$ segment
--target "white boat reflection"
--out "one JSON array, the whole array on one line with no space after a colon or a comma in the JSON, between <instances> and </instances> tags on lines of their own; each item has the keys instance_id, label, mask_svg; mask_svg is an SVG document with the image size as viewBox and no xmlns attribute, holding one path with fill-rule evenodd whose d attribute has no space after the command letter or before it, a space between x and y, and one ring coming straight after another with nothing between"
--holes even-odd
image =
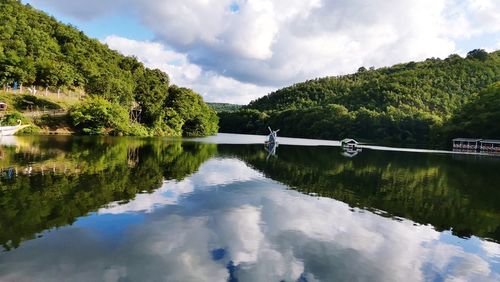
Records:
<instances>
[{"instance_id":1,"label":"white boat reflection","mask_svg":"<svg viewBox=\"0 0 500 282\"><path fill-rule=\"evenodd\" d=\"M361 152L362 152L362 149L357 147L343 147L341 154L341 155L345 157L352 158L356 156Z\"/></svg>"},{"instance_id":2,"label":"white boat reflection","mask_svg":"<svg viewBox=\"0 0 500 282\"><path fill-rule=\"evenodd\" d=\"M3 146L17 146L18 144L18 140L16 136L1 136L0 134L0 145Z\"/></svg>"},{"instance_id":3,"label":"white boat reflection","mask_svg":"<svg viewBox=\"0 0 500 282\"><path fill-rule=\"evenodd\" d=\"M265 149L268 153L268 155L266 159L267 160L272 156L276 156L276 155L278 144L277 142L272 142L274 143L265 143Z\"/></svg>"}]
</instances>

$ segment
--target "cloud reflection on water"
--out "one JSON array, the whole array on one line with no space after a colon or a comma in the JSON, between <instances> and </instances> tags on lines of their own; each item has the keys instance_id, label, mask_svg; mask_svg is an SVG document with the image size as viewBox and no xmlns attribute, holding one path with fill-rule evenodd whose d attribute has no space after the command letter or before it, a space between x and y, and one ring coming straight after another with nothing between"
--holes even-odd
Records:
<instances>
[{"instance_id":1,"label":"cloud reflection on water","mask_svg":"<svg viewBox=\"0 0 500 282\"><path fill-rule=\"evenodd\" d=\"M113 204L85 220L98 222L103 215L122 216L135 213L147 214L143 221L131 223L119 236L126 237L116 245L110 243L117 238L100 236L77 224L48 234L43 238L31 241L0 258L0 281L40 281L69 279L73 281L226 281L231 273L240 281L319 281L438 281L442 280L465 281L500 281L500 271L493 258L499 254L499 244L478 240L468 241L483 252L472 252L462 246L465 240L452 236L456 243L443 239L443 234L426 225L416 225L408 220L398 221L358 209L352 211L347 204L331 199L310 197L287 189L283 185L267 179L241 161L234 159L212 159L203 164L197 173L179 182L168 181L154 193L138 195L135 200L123 205ZM213 252L218 250L220 255L214 259Z\"/></svg>"}]
</instances>

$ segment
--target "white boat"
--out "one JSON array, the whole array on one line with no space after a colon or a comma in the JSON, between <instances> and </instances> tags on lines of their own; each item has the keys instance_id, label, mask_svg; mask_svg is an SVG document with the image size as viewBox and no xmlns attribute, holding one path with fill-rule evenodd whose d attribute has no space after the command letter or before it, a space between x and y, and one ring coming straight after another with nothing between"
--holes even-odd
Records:
<instances>
[{"instance_id":1,"label":"white boat","mask_svg":"<svg viewBox=\"0 0 500 282\"><path fill-rule=\"evenodd\" d=\"M352 139L343 139L341 142L340 140L342 148L346 148L353 149L357 148L359 143L356 140Z\"/></svg>"},{"instance_id":2,"label":"white boat","mask_svg":"<svg viewBox=\"0 0 500 282\"><path fill-rule=\"evenodd\" d=\"M18 125L12 126L0 126L0 136L11 136L18 132L19 131L29 126L30 125L22 125L20 120L18 120Z\"/></svg>"}]
</instances>

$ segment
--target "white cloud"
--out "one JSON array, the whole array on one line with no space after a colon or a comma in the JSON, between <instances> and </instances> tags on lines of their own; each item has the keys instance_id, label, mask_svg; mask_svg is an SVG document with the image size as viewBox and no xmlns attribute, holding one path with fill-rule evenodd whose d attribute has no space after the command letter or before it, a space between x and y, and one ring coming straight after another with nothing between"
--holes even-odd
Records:
<instances>
[{"instance_id":1,"label":"white cloud","mask_svg":"<svg viewBox=\"0 0 500 282\"><path fill-rule=\"evenodd\" d=\"M487 241L481 241L481 247L485 252L487 255L491 257L496 259L496 261L500 263L500 244Z\"/></svg>"},{"instance_id":2,"label":"white cloud","mask_svg":"<svg viewBox=\"0 0 500 282\"><path fill-rule=\"evenodd\" d=\"M180 86L192 88L203 96L206 101L213 102L226 102L239 104L243 104L247 103L253 99L271 91L274 88L266 87L262 87L255 84L241 82L229 77L209 71L204 72L200 66L189 62L187 54L176 52L157 42L143 41L134 40L112 35L102 40L111 48L117 50L123 54L129 56L135 56L149 68L157 68L162 70L169 74L172 82Z\"/></svg>"},{"instance_id":3,"label":"white cloud","mask_svg":"<svg viewBox=\"0 0 500 282\"><path fill-rule=\"evenodd\" d=\"M237 265L244 263L256 263L258 259L260 251L265 240L265 236L261 228L261 208L250 205L243 205L239 207L219 214L215 219L214 229L221 229L225 231L218 236L217 240L225 243L226 246L231 254L232 261ZM231 225L231 229L227 227Z\"/></svg>"},{"instance_id":4,"label":"white cloud","mask_svg":"<svg viewBox=\"0 0 500 282\"><path fill-rule=\"evenodd\" d=\"M187 55L173 51L159 43L146 41L139 41L112 35L104 39L103 43L107 44L110 48L115 49L127 56L135 56L147 66L151 68L157 68L167 72L173 81L180 84L186 84L200 77L201 73L201 68L194 64L190 64L187 58Z\"/></svg>"},{"instance_id":5,"label":"white cloud","mask_svg":"<svg viewBox=\"0 0 500 282\"><path fill-rule=\"evenodd\" d=\"M174 82L193 88L202 94L208 101L223 101L245 103L274 89L315 77L351 73L361 66L384 66L411 60L419 60L431 57L445 57L452 53L463 52L456 43L462 40L469 40L490 34L498 37L500 32L500 0L374 0L368 2L364 0L195 0L121 1L123 2L99 1L98 10L110 5L119 11L126 5L141 22L155 33L157 43L147 42L130 42L114 37L106 39L110 46L125 53L134 54L151 66L159 67L172 75ZM89 7L95 7L96 3L83 1L42 0L43 5L61 4L59 9L71 15L84 17ZM169 56L179 57L181 65L173 64ZM85 2L85 8L79 11L81 4ZM496 46L481 46L490 49Z\"/></svg>"},{"instance_id":6,"label":"white cloud","mask_svg":"<svg viewBox=\"0 0 500 282\"><path fill-rule=\"evenodd\" d=\"M231 77L241 81L278 86L317 76L350 72L362 65L385 65L407 60L415 60L433 56L444 57L455 51L454 39L485 32L495 32L499 29L494 11L498 11L498 2L488 1L473 1L460 5L460 1L438 0L386 1L379 0L368 3L360 0L320 1L315 0L305 1L239 1L240 10L235 14L227 10L232 1L173 1L159 1L166 4L149 3L141 8L148 17L146 23L157 35L159 39L189 54L195 63L211 71L226 72ZM200 33L200 20L207 25ZM189 16L184 13L175 13L179 10L189 12ZM209 4L213 9L200 9ZM186 34L190 35L189 40L183 39ZM191 23L192 18L197 19L196 24Z\"/></svg>"}]
</instances>

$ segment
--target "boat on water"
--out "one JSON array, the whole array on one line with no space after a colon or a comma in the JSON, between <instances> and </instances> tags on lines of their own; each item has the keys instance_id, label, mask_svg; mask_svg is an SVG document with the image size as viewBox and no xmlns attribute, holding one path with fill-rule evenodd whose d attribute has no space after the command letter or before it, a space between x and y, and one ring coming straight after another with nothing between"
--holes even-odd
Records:
<instances>
[{"instance_id":1,"label":"boat on water","mask_svg":"<svg viewBox=\"0 0 500 282\"><path fill-rule=\"evenodd\" d=\"M270 133L267 137L265 143L266 145L271 144L276 144L278 143L277 138L277 134L279 131L279 129L274 131L269 127L268 128L270 132Z\"/></svg>"},{"instance_id":2,"label":"boat on water","mask_svg":"<svg viewBox=\"0 0 500 282\"><path fill-rule=\"evenodd\" d=\"M268 155L266 159L267 160L272 156L276 156L276 152L278 145L277 136L277 132L280 130L273 131L269 126L268 128L270 132L270 133L266 138L266 140L264 144L265 148L265 149L268 153Z\"/></svg>"},{"instance_id":3,"label":"boat on water","mask_svg":"<svg viewBox=\"0 0 500 282\"><path fill-rule=\"evenodd\" d=\"M341 154L346 157L352 158L359 154L362 150L362 149L358 147L359 143L356 140L352 139L344 139L341 141L342 152Z\"/></svg>"},{"instance_id":4,"label":"boat on water","mask_svg":"<svg viewBox=\"0 0 500 282\"><path fill-rule=\"evenodd\" d=\"M341 142L340 140L342 148L355 149L357 149L359 144L356 140L352 139L343 139Z\"/></svg>"},{"instance_id":5,"label":"boat on water","mask_svg":"<svg viewBox=\"0 0 500 282\"><path fill-rule=\"evenodd\" d=\"M29 126L30 125L22 125L21 121L19 120L17 121L18 125L12 126L1 126L0 124L0 136L11 136L18 132L19 131Z\"/></svg>"}]
</instances>

